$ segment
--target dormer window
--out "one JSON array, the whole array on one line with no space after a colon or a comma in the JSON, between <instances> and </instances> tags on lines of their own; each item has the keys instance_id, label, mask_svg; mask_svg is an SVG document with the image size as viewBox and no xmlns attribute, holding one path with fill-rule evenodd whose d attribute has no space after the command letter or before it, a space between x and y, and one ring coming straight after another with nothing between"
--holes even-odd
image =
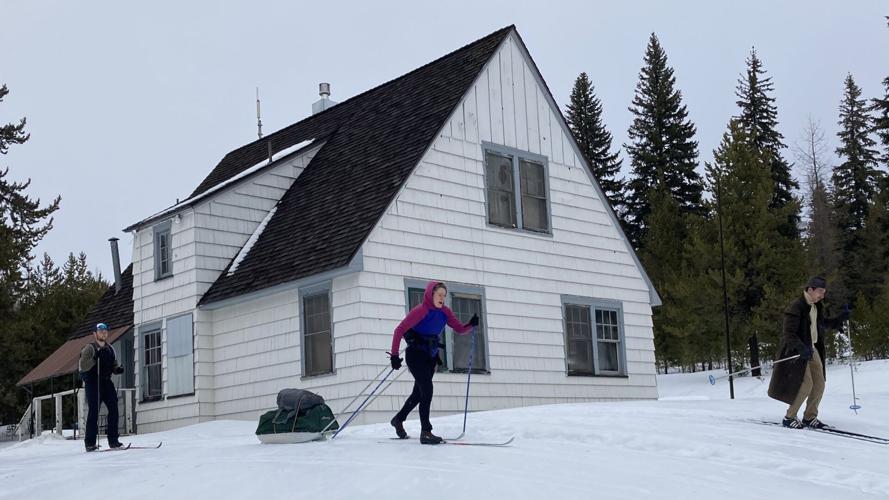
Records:
<instances>
[{"instance_id":1,"label":"dormer window","mask_svg":"<svg viewBox=\"0 0 889 500\"><path fill-rule=\"evenodd\" d=\"M171 223L169 220L157 225L153 227L154 241L154 252L155 280L163 279L172 276L172 255L171 232Z\"/></svg>"}]
</instances>

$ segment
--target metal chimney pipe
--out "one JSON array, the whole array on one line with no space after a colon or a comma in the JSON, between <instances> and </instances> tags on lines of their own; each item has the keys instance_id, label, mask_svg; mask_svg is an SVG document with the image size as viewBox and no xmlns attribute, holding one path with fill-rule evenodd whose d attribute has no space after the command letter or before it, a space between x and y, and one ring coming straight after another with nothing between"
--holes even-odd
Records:
<instances>
[{"instance_id":1,"label":"metal chimney pipe","mask_svg":"<svg viewBox=\"0 0 889 500\"><path fill-rule=\"evenodd\" d=\"M115 279L114 283L115 287L115 294L119 292L121 288L122 282L119 257L118 244L118 238L114 237L109 239L111 249Z\"/></svg>"}]
</instances>

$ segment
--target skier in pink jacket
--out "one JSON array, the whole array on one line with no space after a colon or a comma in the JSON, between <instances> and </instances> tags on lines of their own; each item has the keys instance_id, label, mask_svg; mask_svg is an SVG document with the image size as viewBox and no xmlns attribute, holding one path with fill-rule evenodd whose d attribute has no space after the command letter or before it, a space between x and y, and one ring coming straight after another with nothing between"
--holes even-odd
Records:
<instances>
[{"instance_id":1,"label":"skier in pink jacket","mask_svg":"<svg viewBox=\"0 0 889 500\"><path fill-rule=\"evenodd\" d=\"M422 444L439 444L443 439L433 434L429 416L433 390L432 379L437 367L441 362L438 355L440 338L446 324L460 335L467 335L479 322L478 316L474 315L467 324L461 324L450 309L444 305L447 289L444 283L432 280L426 286L423 302L412 309L395 329L390 354L391 367L396 370L401 368L403 359L399 357L400 344L403 337L409 346L404 353L408 368L415 379L413 390L401 409L390 422L400 439L408 438L403 423L411 411L418 405L421 423L421 433L420 440Z\"/></svg>"}]
</instances>

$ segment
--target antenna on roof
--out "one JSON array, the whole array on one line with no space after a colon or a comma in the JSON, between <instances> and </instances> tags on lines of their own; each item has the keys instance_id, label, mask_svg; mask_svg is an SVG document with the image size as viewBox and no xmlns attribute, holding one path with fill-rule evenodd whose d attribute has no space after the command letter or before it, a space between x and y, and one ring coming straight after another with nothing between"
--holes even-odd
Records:
<instances>
[{"instance_id":1,"label":"antenna on roof","mask_svg":"<svg viewBox=\"0 0 889 500\"><path fill-rule=\"evenodd\" d=\"M261 116L260 101L258 87L256 87L256 112L257 118L258 134L258 138L261 139L262 137L262 127Z\"/></svg>"}]
</instances>

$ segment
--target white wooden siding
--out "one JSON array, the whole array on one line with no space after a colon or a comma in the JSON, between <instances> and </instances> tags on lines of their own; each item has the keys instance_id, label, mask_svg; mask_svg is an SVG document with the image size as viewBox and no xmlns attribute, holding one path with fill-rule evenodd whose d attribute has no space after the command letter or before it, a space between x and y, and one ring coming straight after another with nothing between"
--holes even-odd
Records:
<instances>
[{"instance_id":1,"label":"white wooden siding","mask_svg":"<svg viewBox=\"0 0 889 500\"><path fill-rule=\"evenodd\" d=\"M472 410L565 402L657 398L649 291L645 281L583 167L564 128L561 116L552 108L518 42L511 36L483 71L363 247L364 270L358 283L370 352L385 351L390 345L392 331L405 314L404 277L441 280L484 287L490 374L473 376ZM489 226L486 221L482 140L548 156L553 235L537 235ZM628 377L570 377L566 375L561 294L618 300L622 303ZM437 374L434 414L462 412L465 392L465 374ZM411 379L407 375L370 407L363 421L386 421L411 390Z\"/></svg>"},{"instance_id":2,"label":"white wooden siding","mask_svg":"<svg viewBox=\"0 0 889 500\"><path fill-rule=\"evenodd\" d=\"M213 350L212 323L206 312L195 311L196 304L234 257L269 211L283 195L320 148L320 144L300 154L286 158L266 171L223 189L180 213L180 222L171 224L173 277L164 280L154 281L153 232L150 226L134 232L134 319L136 326L189 312L194 312L194 390L194 395L138 404L140 433L161 430L215 417L214 360L218 353ZM162 333L162 370L163 394L167 396L169 387L166 326ZM135 341L137 381L140 385L141 339L137 333Z\"/></svg>"}]
</instances>

